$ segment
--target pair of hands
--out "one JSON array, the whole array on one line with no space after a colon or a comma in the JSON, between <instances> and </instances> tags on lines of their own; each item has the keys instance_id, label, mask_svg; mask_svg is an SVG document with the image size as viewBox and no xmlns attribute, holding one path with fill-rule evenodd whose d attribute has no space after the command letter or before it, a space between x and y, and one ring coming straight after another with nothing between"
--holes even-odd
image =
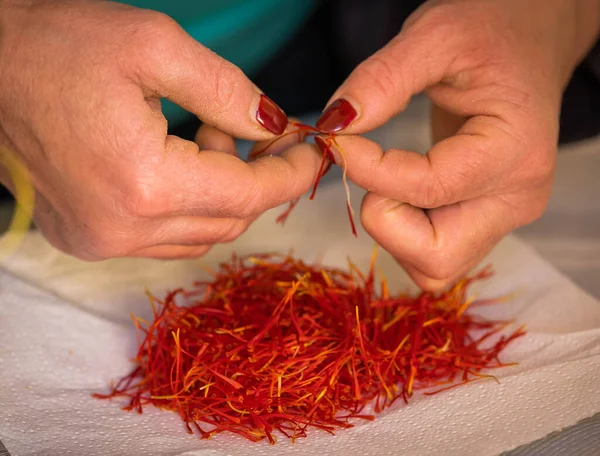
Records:
<instances>
[{"instance_id":1,"label":"pair of hands","mask_svg":"<svg viewBox=\"0 0 600 456\"><path fill-rule=\"evenodd\" d=\"M266 156L246 164L238 158L233 137L257 141L271 140L285 129L287 117L236 68L193 40L175 23L163 15L110 2L87 0L8 0L0 6L3 40L0 50L0 140L18 154L30 170L37 193L36 223L48 240L59 249L88 261L128 255L165 258L201 256L214 244L234 240L264 211L293 199L308 191L316 176L321 155L314 146L297 145L276 156ZM360 210L363 225L374 239L390 252L422 288L438 289L472 268L506 233L541 216L550 194L555 160L561 95L572 71L594 41L600 26L600 1L534 0L431 0L413 14L393 41L359 66L331 98L344 108L326 112L320 125L343 134L337 138L347 154L349 178L369 191ZM425 90L433 102L432 122L435 145L426 156L398 149L383 151L378 145L358 135L380 126L403 109L413 95ZM199 117L204 123L193 143L167 134L167 123L160 109L160 97L168 98Z\"/></svg>"}]
</instances>

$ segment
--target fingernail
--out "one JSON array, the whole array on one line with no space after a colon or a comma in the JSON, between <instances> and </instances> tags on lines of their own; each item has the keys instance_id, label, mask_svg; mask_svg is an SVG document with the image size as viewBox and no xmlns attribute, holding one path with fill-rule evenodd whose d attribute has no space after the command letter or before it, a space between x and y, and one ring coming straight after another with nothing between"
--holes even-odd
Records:
<instances>
[{"instance_id":1,"label":"fingernail","mask_svg":"<svg viewBox=\"0 0 600 456\"><path fill-rule=\"evenodd\" d=\"M325 155L330 162L330 164L327 169L327 172L332 164L336 164L336 160L334 155L329 144L322 138L318 136L315 136L315 142L320 151Z\"/></svg>"},{"instance_id":2,"label":"fingernail","mask_svg":"<svg viewBox=\"0 0 600 456\"><path fill-rule=\"evenodd\" d=\"M258 109L256 113L256 119L258 123L271 132L277 135L283 134L288 124L288 119L285 113L269 98L263 94L261 94Z\"/></svg>"},{"instance_id":3,"label":"fingernail","mask_svg":"<svg viewBox=\"0 0 600 456\"><path fill-rule=\"evenodd\" d=\"M346 99L338 99L331 104L322 114L316 124L317 128L322 131L331 133L340 131L348 127L357 117L357 112L351 104Z\"/></svg>"}]
</instances>

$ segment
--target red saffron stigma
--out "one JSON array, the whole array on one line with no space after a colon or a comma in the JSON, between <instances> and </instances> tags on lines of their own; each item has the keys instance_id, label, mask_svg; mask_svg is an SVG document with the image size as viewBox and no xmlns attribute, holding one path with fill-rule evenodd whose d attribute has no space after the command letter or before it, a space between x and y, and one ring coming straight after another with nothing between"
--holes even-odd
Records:
<instances>
[{"instance_id":1,"label":"red saffron stigma","mask_svg":"<svg viewBox=\"0 0 600 456\"><path fill-rule=\"evenodd\" d=\"M357 233L354 220L354 212L352 208L349 188L346 175L347 169L346 155L337 141L335 134L322 131L317 128L295 121L290 121L289 124L292 128L276 138L263 147L252 152L249 156L250 161L255 159L267 152L267 150L280 140L286 137L296 134L298 138L298 142L303 142L310 136L317 136L321 139L325 146L321 163L309 199L313 200L321 180L327 170L326 164L327 160L333 161L333 154L330 148L335 147L342 159L343 179L347 200L348 215L353 235L357 238ZM290 202L286 209L275 221L283 225L299 201L295 200ZM321 136L327 138L322 140Z\"/></svg>"}]
</instances>

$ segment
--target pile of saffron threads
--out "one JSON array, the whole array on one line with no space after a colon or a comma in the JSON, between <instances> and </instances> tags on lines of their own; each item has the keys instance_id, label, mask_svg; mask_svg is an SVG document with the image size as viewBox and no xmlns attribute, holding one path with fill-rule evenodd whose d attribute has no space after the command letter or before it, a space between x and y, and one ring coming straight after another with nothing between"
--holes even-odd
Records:
<instances>
[{"instance_id":1,"label":"pile of saffron threads","mask_svg":"<svg viewBox=\"0 0 600 456\"><path fill-rule=\"evenodd\" d=\"M375 279L374 258L368 273L364 274L350 262L348 270L310 265L292 256L262 254L248 257L235 257L221 265L210 281L197 282L191 290L177 289L161 300L149 294L153 315L152 323L133 317L140 341L133 371L111 387L110 394L95 394L99 399L126 397L125 410L142 412L145 406L153 406L178 413L190 434L196 432L204 439L225 431L238 434L252 441L267 440L274 444L278 433L293 440L306 436L309 429L320 429L332 433L338 429L351 427L354 419L373 420L375 415L399 400L407 402L417 389L431 395L471 381L492 377L485 370L506 366L498 357L509 343L524 334L523 328L507 332L510 322L488 320L471 312L470 308L502 301L478 301L467 296L469 284L491 276L489 268L462 280L447 292L391 295L385 280Z\"/></svg>"}]
</instances>

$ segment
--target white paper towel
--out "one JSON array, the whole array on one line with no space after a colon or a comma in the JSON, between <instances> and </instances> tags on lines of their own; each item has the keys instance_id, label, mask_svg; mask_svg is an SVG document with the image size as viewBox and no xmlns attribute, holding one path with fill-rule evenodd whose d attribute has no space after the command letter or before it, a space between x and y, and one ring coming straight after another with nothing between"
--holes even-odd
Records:
<instances>
[{"instance_id":1,"label":"white paper towel","mask_svg":"<svg viewBox=\"0 0 600 456\"><path fill-rule=\"evenodd\" d=\"M351 235L345 213L343 188L339 185L321 188L314 202L302 201L284 228L273 223L277 212L264 215L238 242L213 249L203 260L186 261L114 260L102 263L85 264L54 251L38 235L31 236L18 255L5 265L0 277L0 438L13 456L96 455L166 456L233 455L438 455L493 455L542 437L600 411L600 396L596 391L600 376L600 303L581 290L543 261L531 248L512 237L502 242L486 261L492 263L497 273L493 279L478 286L483 296L497 296L520 289L524 292L513 301L486 309L486 314L495 318L514 318L528 326L529 334L511 346L503 358L521 362L518 366L494 371L502 383L476 382L435 396L415 398L408 406L400 403L371 422L356 421L356 428L339 431L334 437L316 430L294 444L281 437L277 445L253 444L240 437L221 434L206 442L187 434L178 415L149 409L142 415L122 411L119 403L92 399L92 392L105 391L110 380L130 372L129 359L136 351L136 336L128 314L149 315L144 287L160 295L170 288L185 286L204 274L197 264L215 264L228 258L233 250L242 253L293 250L308 261L320 260L331 266L344 266L348 253L360 267L367 267L373 244L362 230L357 241ZM396 288L405 288L409 282L392 259L381 251L378 264ZM362 193L353 188L355 206Z\"/></svg>"}]
</instances>

